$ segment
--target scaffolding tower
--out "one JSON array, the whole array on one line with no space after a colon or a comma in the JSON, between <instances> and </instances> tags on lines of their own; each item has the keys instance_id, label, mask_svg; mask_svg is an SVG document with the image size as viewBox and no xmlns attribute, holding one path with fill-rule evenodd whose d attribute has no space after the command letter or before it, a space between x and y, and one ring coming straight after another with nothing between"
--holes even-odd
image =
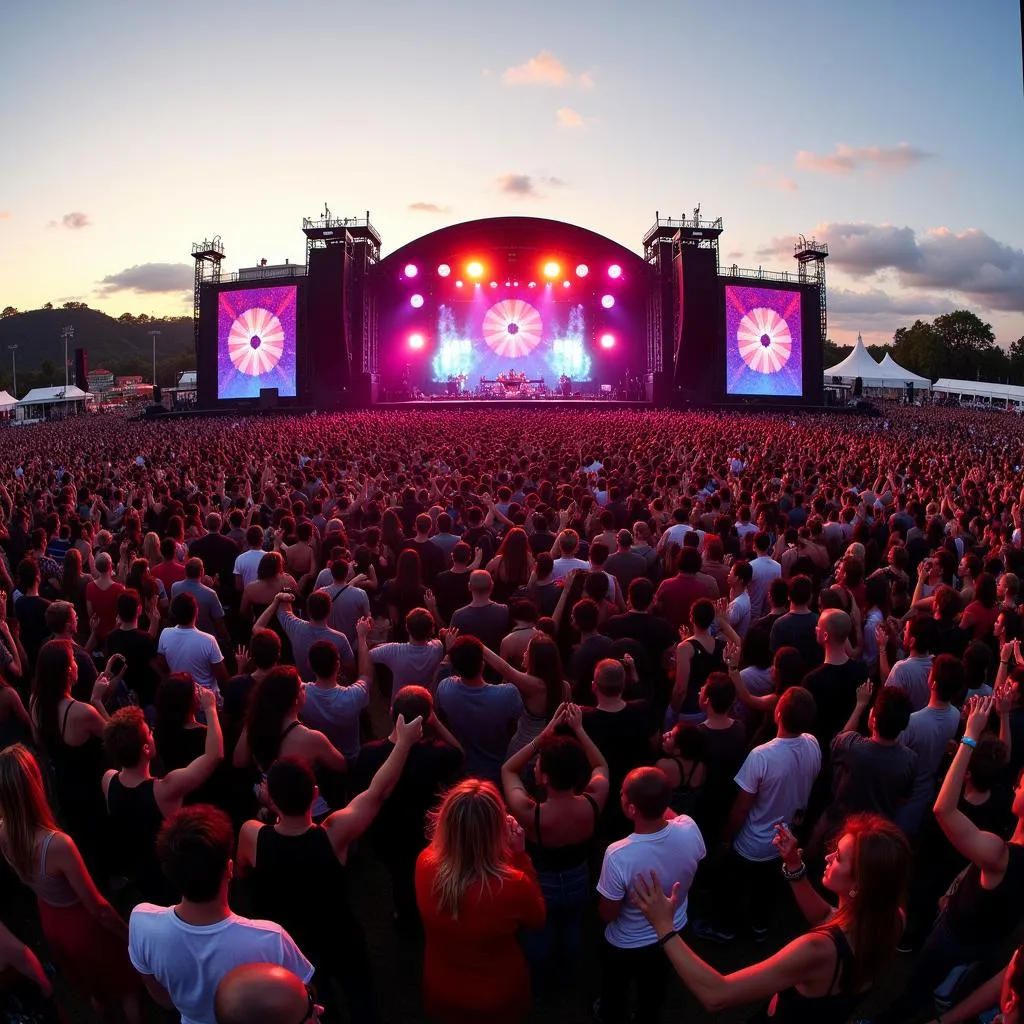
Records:
<instances>
[{"instance_id":1,"label":"scaffolding tower","mask_svg":"<svg viewBox=\"0 0 1024 1024\"><path fill-rule=\"evenodd\" d=\"M219 283L221 278L221 264L224 258L224 248L220 235L192 245L192 255L195 262L194 291L194 312L193 316L194 332L194 352L198 362L199 346L201 292L203 284Z\"/></svg>"},{"instance_id":2,"label":"scaffolding tower","mask_svg":"<svg viewBox=\"0 0 1024 1024\"><path fill-rule=\"evenodd\" d=\"M829 254L828 245L800 235L794 247L794 257L798 262L798 279L801 284L816 284L818 288L820 309L820 336L822 346L827 339L826 261Z\"/></svg>"}]
</instances>

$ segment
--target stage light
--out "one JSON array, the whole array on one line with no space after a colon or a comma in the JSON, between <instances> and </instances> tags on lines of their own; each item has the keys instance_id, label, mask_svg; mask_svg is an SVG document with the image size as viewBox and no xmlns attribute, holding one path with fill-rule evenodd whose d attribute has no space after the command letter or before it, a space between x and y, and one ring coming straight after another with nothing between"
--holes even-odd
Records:
<instances>
[{"instance_id":1,"label":"stage light","mask_svg":"<svg viewBox=\"0 0 1024 1024\"><path fill-rule=\"evenodd\" d=\"M495 289L498 287L498 283L495 281L491 281L490 284L490 288Z\"/></svg>"},{"instance_id":2,"label":"stage light","mask_svg":"<svg viewBox=\"0 0 1024 1024\"><path fill-rule=\"evenodd\" d=\"M621 277L622 273L621 265L613 264L608 269L608 276L613 279L617 279Z\"/></svg>"},{"instance_id":3,"label":"stage light","mask_svg":"<svg viewBox=\"0 0 1024 1024\"><path fill-rule=\"evenodd\" d=\"M577 267L576 270L576 277L583 278L587 276L589 272L589 267L585 264L580 263Z\"/></svg>"},{"instance_id":4,"label":"stage light","mask_svg":"<svg viewBox=\"0 0 1024 1024\"><path fill-rule=\"evenodd\" d=\"M507 288L512 286L511 281L506 281L505 283L505 287Z\"/></svg>"},{"instance_id":5,"label":"stage light","mask_svg":"<svg viewBox=\"0 0 1024 1024\"><path fill-rule=\"evenodd\" d=\"M563 283L563 288L569 288L571 284L570 280L565 280Z\"/></svg>"},{"instance_id":6,"label":"stage light","mask_svg":"<svg viewBox=\"0 0 1024 1024\"><path fill-rule=\"evenodd\" d=\"M528 288L532 289L536 287L536 282L531 280L528 284Z\"/></svg>"},{"instance_id":7,"label":"stage light","mask_svg":"<svg viewBox=\"0 0 1024 1024\"><path fill-rule=\"evenodd\" d=\"M473 261L467 265L466 271L468 276L472 278L478 278L482 277L484 270L483 265L477 261Z\"/></svg>"},{"instance_id":8,"label":"stage light","mask_svg":"<svg viewBox=\"0 0 1024 1024\"><path fill-rule=\"evenodd\" d=\"M615 345L615 338L613 334L605 333L600 337L600 344L603 349L612 349Z\"/></svg>"},{"instance_id":9,"label":"stage light","mask_svg":"<svg viewBox=\"0 0 1024 1024\"><path fill-rule=\"evenodd\" d=\"M404 269L405 278L415 278L418 273L418 268L416 265L409 263Z\"/></svg>"},{"instance_id":10,"label":"stage light","mask_svg":"<svg viewBox=\"0 0 1024 1024\"><path fill-rule=\"evenodd\" d=\"M410 299L410 303L413 308L421 308L424 304L424 299L423 295L417 293L412 295Z\"/></svg>"},{"instance_id":11,"label":"stage light","mask_svg":"<svg viewBox=\"0 0 1024 1024\"><path fill-rule=\"evenodd\" d=\"M455 287L458 288L463 288L463 282L461 279L455 281Z\"/></svg>"},{"instance_id":12,"label":"stage light","mask_svg":"<svg viewBox=\"0 0 1024 1024\"><path fill-rule=\"evenodd\" d=\"M601 305L606 309L611 309L615 304L615 300L613 296L609 294L607 294L602 297L601 301Z\"/></svg>"},{"instance_id":13,"label":"stage light","mask_svg":"<svg viewBox=\"0 0 1024 1024\"><path fill-rule=\"evenodd\" d=\"M424 348L425 344L425 339L423 335L419 333L413 333L408 338L408 345L411 349L420 350Z\"/></svg>"},{"instance_id":14,"label":"stage light","mask_svg":"<svg viewBox=\"0 0 1024 1024\"><path fill-rule=\"evenodd\" d=\"M550 261L544 264L543 271L545 277L552 279L557 278L560 274L561 271L558 263L554 261Z\"/></svg>"},{"instance_id":15,"label":"stage light","mask_svg":"<svg viewBox=\"0 0 1024 1024\"><path fill-rule=\"evenodd\" d=\"M519 282L517 281L513 281L513 287L519 287Z\"/></svg>"},{"instance_id":16,"label":"stage light","mask_svg":"<svg viewBox=\"0 0 1024 1024\"><path fill-rule=\"evenodd\" d=\"M438 275L444 278L448 277L451 273L451 269L450 265L444 263L438 266L437 271Z\"/></svg>"}]
</instances>

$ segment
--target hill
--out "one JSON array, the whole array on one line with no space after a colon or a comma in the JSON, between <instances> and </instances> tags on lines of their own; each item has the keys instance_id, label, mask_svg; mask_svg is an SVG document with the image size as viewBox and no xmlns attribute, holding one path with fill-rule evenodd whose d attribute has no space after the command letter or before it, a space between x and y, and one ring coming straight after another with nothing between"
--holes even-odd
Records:
<instances>
[{"instance_id":1,"label":"hill","mask_svg":"<svg viewBox=\"0 0 1024 1024\"><path fill-rule=\"evenodd\" d=\"M152 340L147 332L154 329L161 332L157 342L158 379L169 384L175 371L194 367L193 325L190 317L155 319L125 315L118 319L80 304L73 304L71 308L42 309L20 312L5 310L0 320L0 380L10 383L11 363L9 346L18 345L16 352L19 392L23 394L33 377L50 376L53 381L37 380L32 386L63 382L64 343L60 335L65 326L74 327L74 336L68 346L68 359L73 363L75 347L86 349L88 368L104 368L118 374L142 373L148 381L152 373Z\"/></svg>"}]
</instances>

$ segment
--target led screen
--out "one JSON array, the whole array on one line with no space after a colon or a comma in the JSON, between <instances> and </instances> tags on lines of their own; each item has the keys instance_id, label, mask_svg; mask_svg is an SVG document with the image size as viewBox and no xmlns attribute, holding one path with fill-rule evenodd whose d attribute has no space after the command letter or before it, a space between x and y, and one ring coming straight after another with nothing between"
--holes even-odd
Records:
<instances>
[{"instance_id":1,"label":"led screen","mask_svg":"<svg viewBox=\"0 0 1024 1024\"><path fill-rule=\"evenodd\" d=\"M726 394L745 395L801 397L803 393L801 310L801 295L799 291L730 285L725 288L726 325Z\"/></svg>"},{"instance_id":2,"label":"led screen","mask_svg":"<svg viewBox=\"0 0 1024 1024\"><path fill-rule=\"evenodd\" d=\"M296 315L297 287L293 285L226 291L220 292L218 307L218 399L259 398L261 389L276 388L281 397L296 397Z\"/></svg>"},{"instance_id":3,"label":"led screen","mask_svg":"<svg viewBox=\"0 0 1024 1024\"><path fill-rule=\"evenodd\" d=\"M506 294L478 287L475 299L440 304L438 308L435 351L431 363L431 375L435 383L446 382L450 376L465 376L469 387L476 387L482 378L494 380L498 375L512 371L531 380L543 380L550 387L555 387L563 375L575 382L586 382L592 380L592 364L584 304L551 299L550 288L524 294Z\"/></svg>"}]
</instances>

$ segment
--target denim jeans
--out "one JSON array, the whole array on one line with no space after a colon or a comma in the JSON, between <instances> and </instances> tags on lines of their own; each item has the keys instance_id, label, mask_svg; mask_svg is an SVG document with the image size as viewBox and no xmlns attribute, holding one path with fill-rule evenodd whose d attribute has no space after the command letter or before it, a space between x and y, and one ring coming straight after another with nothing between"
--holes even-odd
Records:
<instances>
[{"instance_id":1,"label":"denim jeans","mask_svg":"<svg viewBox=\"0 0 1024 1024\"><path fill-rule=\"evenodd\" d=\"M561 871L541 871L537 873L539 885L545 900L547 913L545 925L540 931L524 933L522 943L524 951L530 964L537 994L549 987L560 969L567 974L573 970L579 960L583 914L590 897L591 885L588 867L584 864Z\"/></svg>"}]
</instances>

